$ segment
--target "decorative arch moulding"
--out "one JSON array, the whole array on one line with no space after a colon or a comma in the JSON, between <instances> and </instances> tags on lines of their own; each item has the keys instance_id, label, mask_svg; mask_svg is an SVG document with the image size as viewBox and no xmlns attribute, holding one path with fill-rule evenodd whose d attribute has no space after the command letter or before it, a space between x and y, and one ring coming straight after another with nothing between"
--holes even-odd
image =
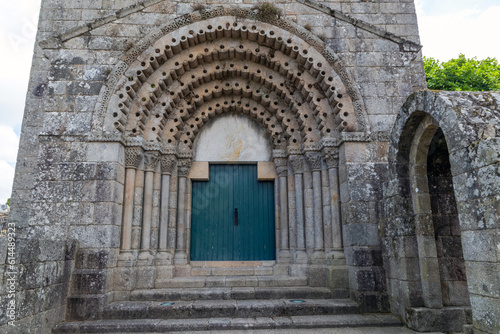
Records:
<instances>
[{"instance_id":1,"label":"decorative arch moulding","mask_svg":"<svg viewBox=\"0 0 500 334\"><path fill-rule=\"evenodd\" d=\"M275 17L260 17L256 11L234 7L213 7L182 16L140 41L118 62L101 91L93 118L92 141L109 141L153 143L158 147L179 145L179 151L191 151L193 139L205 123L220 112L239 112L247 114L267 128L275 149L286 148L286 141L292 146L309 146L326 138L337 138L337 142L370 140L371 136L363 101L357 86L337 55L325 45L323 41L304 28L286 19Z\"/></svg>"}]
</instances>

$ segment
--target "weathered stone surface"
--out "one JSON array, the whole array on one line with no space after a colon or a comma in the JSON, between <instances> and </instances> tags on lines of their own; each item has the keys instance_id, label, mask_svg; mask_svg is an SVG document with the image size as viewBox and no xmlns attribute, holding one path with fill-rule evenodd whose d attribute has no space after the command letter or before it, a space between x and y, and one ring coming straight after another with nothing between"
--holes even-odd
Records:
<instances>
[{"instance_id":1,"label":"weathered stone surface","mask_svg":"<svg viewBox=\"0 0 500 334\"><path fill-rule=\"evenodd\" d=\"M21 333L36 327L43 334L62 321L67 307L68 319L98 319L113 296L125 299L137 288L237 287L243 289L282 286L330 286L332 296L346 296L348 288L363 312L385 311L390 308L402 318L407 307L465 303L467 271L475 270L468 290L473 301L475 330L493 332L489 312L498 301L498 277L492 272L500 259L497 230L500 215L498 171L499 93L420 92L407 99L407 95L425 87L414 3L406 0L328 2L323 7L312 1L275 0L274 4L281 15L269 14L256 0L230 1L225 0L170 2L156 0L76 1L43 0L12 199L13 206L9 221L16 225L20 288L18 322ZM194 160L218 162L271 162L273 158L281 181L275 192L277 252L283 264L242 268L189 268L192 194L191 182L186 179ZM242 319L215 318L211 321L181 322L106 322L68 326L67 330L117 331L137 329L146 332L160 327L169 330L339 326L357 319ZM410 165L413 138L429 136L421 124L426 112L443 131L452 174L425 182L438 186L425 203L424 187L414 185L426 179L418 162ZM271 303L250 311L255 317L280 308ZM6 272L7 244L0 240L1 272ZM265 296L264 290L241 290L231 292L239 296ZM382 320L371 317L357 323L385 325ZM213 304L210 315L219 317L223 307ZM487 274L488 284L476 284ZM2 317L0 331L6 327Z\"/></svg>"}]
</instances>

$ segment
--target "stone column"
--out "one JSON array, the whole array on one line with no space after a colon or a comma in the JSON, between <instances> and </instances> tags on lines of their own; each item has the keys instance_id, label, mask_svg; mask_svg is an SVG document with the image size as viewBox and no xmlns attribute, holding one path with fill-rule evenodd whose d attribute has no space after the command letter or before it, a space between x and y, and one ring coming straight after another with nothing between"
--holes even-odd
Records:
<instances>
[{"instance_id":1,"label":"stone column","mask_svg":"<svg viewBox=\"0 0 500 334\"><path fill-rule=\"evenodd\" d=\"M127 147L125 150L125 165L126 169L125 180L125 188L124 197L123 216L122 233L121 258L124 260L132 258L132 227L134 204L134 195L136 171L142 159L143 153L142 148L138 147Z\"/></svg>"},{"instance_id":2,"label":"stone column","mask_svg":"<svg viewBox=\"0 0 500 334\"><path fill-rule=\"evenodd\" d=\"M330 195L328 169L324 165L321 170L322 188L322 193L323 215L323 222L324 244L325 254L330 254L332 251L332 224L331 226L332 220L331 214Z\"/></svg>"},{"instance_id":3,"label":"stone column","mask_svg":"<svg viewBox=\"0 0 500 334\"><path fill-rule=\"evenodd\" d=\"M279 245L280 251L278 255L279 261L289 263L290 259L288 227L288 196L287 185L288 163L286 157L277 157L273 159L278 177L279 215L280 229L280 241Z\"/></svg>"},{"instance_id":4,"label":"stone column","mask_svg":"<svg viewBox=\"0 0 500 334\"><path fill-rule=\"evenodd\" d=\"M183 158L178 160L178 194L177 217L177 241L175 257L175 264L187 264L188 260L187 258L186 243L186 218L187 182L188 182L187 177L191 165L192 159L190 158Z\"/></svg>"},{"instance_id":5,"label":"stone column","mask_svg":"<svg viewBox=\"0 0 500 334\"><path fill-rule=\"evenodd\" d=\"M313 262L320 262L325 260L323 232L323 218L322 195L322 183L321 178L322 158L320 152L307 152L306 157L312 173L313 183L313 207L314 217L313 221L314 229L314 247Z\"/></svg>"},{"instance_id":6,"label":"stone column","mask_svg":"<svg viewBox=\"0 0 500 334\"><path fill-rule=\"evenodd\" d=\"M153 256L150 252L151 244L151 226L152 222L153 200L153 186L155 170L159 159L159 152L155 151L146 151L144 155L145 180L143 206L143 219L141 245L141 251L139 257L140 260L152 260Z\"/></svg>"},{"instance_id":7,"label":"stone column","mask_svg":"<svg viewBox=\"0 0 500 334\"><path fill-rule=\"evenodd\" d=\"M134 197L134 204L132 226L132 249L139 251L141 247L142 225L142 221L144 208L143 204L144 194L144 179L145 175L144 170L144 162L142 162L136 172L135 182Z\"/></svg>"},{"instance_id":8,"label":"stone column","mask_svg":"<svg viewBox=\"0 0 500 334\"><path fill-rule=\"evenodd\" d=\"M295 263L308 263L307 256L305 250L304 219L304 208L303 185L303 174L304 170L303 161L303 156L299 155L290 155L289 160L293 170L294 174L295 195L296 205L296 220L297 224L296 231L296 236L297 248L295 256Z\"/></svg>"},{"instance_id":9,"label":"stone column","mask_svg":"<svg viewBox=\"0 0 500 334\"><path fill-rule=\"evenodd\" d=\"M167 244L167 248L171 254L175 253L177 234L177 212L178 190L178 180L175 167L170 178L170 187L168 215L168 221Z\"/></svg>"},{"instance_id":10,"label":"stone column","mask_svg":"<svg viewBox=\"0 0 500 334\"><path fill-rule=\"evenodd\" d=\"M333 254L338 253L343 256L342 225L341 219L340 204L339 176L338 172L339 152L337 147L328 147L323 149L323 153L328 169L328 173L330 193L330 198L332 226L332 242Z\"/></svg>"},{"instance_id":11,"label":"stone column","mask_svg":"<svg viewBox=\"0 0 500 334\"><path fill-rule=\"evenodd\" d=\"M294 175L290 166L287 170L288 199L288 211L289 243L290 251L294 253L297 248L297 231L296 233L297 223L296 204Z\"/></svg>"},{"instance_id":12,"label":"stone column","mask_svg":"<svg viewBox=\"0 0 500 334\"><path fill-rule=\"evenodd\" d=\"M305 242L306 252L309 258L311 258L314 251L314 218L313 189L313 185L312 174L306 161L304 161L303 186L304 212L305 221L304 226Z\"/></svg>"},{"instance_id":13,"label":"stone column","mask_svg":"<svg viewBox=\"0 0 500 334\"><path fill-rule=\"evenodd\" d=\"M175 247L172 245L168 245L168 235L169 213L170 187L171 175L176 163L176 157L172 154L161 155L161 161L160 159L162 177L161 182L160 226L159 229L159 251L156 259L167 261L170 261L172 256L167 250Z\"/></svg>"}]
</instances>

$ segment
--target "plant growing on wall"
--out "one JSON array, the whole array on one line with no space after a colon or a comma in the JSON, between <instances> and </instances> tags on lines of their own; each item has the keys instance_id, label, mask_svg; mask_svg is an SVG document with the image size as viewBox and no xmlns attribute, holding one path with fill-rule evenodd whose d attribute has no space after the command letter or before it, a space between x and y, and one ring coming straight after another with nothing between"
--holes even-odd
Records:
<instances>
[{"instance_id":1,"label":"plant growing on wall","mask_svg":"<svg viewBox=\"0 0 500 334\"><path fill-rule=\"evenodd\" d=\"M282 16L282 10L277 7L273 4L268 2L264 2L259 5L257 5L254 7L259 13L262 17L278 17Z\"/></svg>"}]
</instances>

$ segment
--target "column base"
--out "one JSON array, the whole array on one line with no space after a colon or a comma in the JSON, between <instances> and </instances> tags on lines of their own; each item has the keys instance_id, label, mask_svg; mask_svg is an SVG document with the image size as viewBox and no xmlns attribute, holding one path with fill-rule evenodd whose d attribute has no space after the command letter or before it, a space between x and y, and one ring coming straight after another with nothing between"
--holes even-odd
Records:
<instances>
[{"instance_id":1,"label":"column base","mask_svg":"<svg viewBox=\"0 0 500 334\"><path fill-rule=\"evenodd\" d=\"M307 253L303 250L298 250L295 255L294 263L301 264L307 264L308 262L308 258Z\"/></svg>"},{"instance_id":2,"label":"column base","mask_svg":"<svg viewBox=\"0 0 500 334\"><path fill-rule=\"evenodd\" d=\"M277 262L280 263L290 263L291 261L291 256L289 250L280 250L278 254L278 258Z\"/></svg>"},{"instance_id":3,"label":"column base","mask_svg":"<svg viewBox=\"0 0 500 334\"><path fill-rule=\"evenodd\" d=\"M136 262L136 255L132 250L128 250L126 251L121 251L117 258L118 262L117 265L120 267L130 267L135 266Z\"/></svg>"},{"instance_id":4,"label":"column base","mask_svg":"<svg viewBox=\"0 0 500 334\"><path fill-rule=\"evenodd\" d=\"M340 259L345 259L345 254L343 249L338 249L340 250L333 250L327 254L329 258Z\"/></svg>"},{"instance_id":5,"label":"column base","mask_svg":"<svg viewBox=\"0 0 500 334\"><path fill-rule=\"evenodd\" d=\"M171 253L166 251L159 251L156 255L155 260L155 264L159 266L161 266L172 265L173 259L173 257Z\"/></svg>"},{"instance_id":6,"label":"column base","mask_svg":"<svg viewBox=\"0 0 500 334\"><path fill-rule=\"evenodd\" d=\"M174 259L174 263L180 265L184 265L188 263L188 260L186 251L177 251L175 254Z\"/></svg>"},{"instance_id":7,"label":"column base","mask_svg":"<svg viewBox=\"0 0 500 334\"><path fill-rule=\"evenodd\" d=\"M148 251L142 251L139 253L138 260L138 265L140 261L141 263L141 265L151 265L154 259L154 256Z\"/></svg>"},{"instance_id":8,"label":"column base","mask_svg":"<svg viewBox=\"0 0 500 334\"><path fill-rule=\"evenodd\" d=\"M324 251L322 250L315 250L312 256L312 264L322 265L326 263L326 255Z\"/></svg>"}]
</instances>

